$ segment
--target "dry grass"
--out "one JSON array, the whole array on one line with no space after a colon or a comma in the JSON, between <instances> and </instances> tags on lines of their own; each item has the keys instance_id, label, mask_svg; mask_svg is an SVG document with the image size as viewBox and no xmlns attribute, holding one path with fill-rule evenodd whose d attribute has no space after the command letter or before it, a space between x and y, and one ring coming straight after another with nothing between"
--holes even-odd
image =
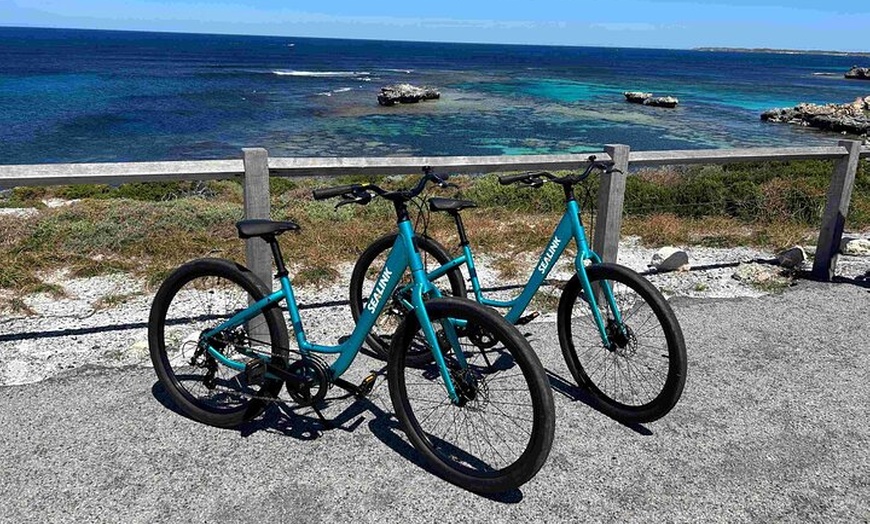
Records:
<instances>
[{"instance_id":1,"label":"dry grass","mask_svg":"<svg viewBox=\"0 0 870 524\"><path fill-rule=\"evenodd\" d=\"M699 245L709 247L725 247L739 245L752 245L776 250L814 239L814 230L807 225L794 222L761 222L748 224L736 219L725 217L703 217L698 219L679 217L672 214L657 214L646 217L626 217L623 223L623 234L638 236L644 244L654 247L669 245Z\"/></svg>"}]
</instances>

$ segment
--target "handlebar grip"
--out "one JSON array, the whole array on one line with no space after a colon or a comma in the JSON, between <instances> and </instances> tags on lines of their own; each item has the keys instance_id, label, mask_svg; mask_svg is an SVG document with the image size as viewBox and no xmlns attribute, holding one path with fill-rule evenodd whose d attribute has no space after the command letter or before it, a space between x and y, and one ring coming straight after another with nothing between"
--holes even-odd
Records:
<instances>
[{"instance_id":1,"label":"handlebar grip","mask_svg":"<svg viewBox=\"0 0 870 524\"><path fill-rule=\"evenodd\" d=\"M349 193L360 187L357 183L352 185L348 185L317 189L313 190L312 195L315 200L322 200L340 196L344 194Z\"/></svg>"},{"instance_id":2,"label":"handlebar grip","mask_svg":"<svg viewBox=\"0 0 870 524\"><path fill-rule=\"evenodd\" d=\"M508 175L502 175L498 176L499 183L502 185L507 185L527 179L529 176L528 172L524 174Z\"/></svg>"}]
</instances>

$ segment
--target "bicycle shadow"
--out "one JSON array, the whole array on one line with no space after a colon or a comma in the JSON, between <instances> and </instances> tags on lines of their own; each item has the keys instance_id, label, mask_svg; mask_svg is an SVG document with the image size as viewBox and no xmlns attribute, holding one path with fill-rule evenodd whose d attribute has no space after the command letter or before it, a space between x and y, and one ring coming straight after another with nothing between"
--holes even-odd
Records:
<instances>
[{"instance_id":1,"label":"bicycle shadow","mask_svg":"<svg viewBox=\"0 0 870 524\"><path fill-rule=\"evenodd\" d=\"M567 379L552 371L545 368L551 387L553 391L560 394L573 402L581 402L601 414L617 422L627 428L643 436L650 436L654 433L645 426L639 423L626 423L610 416L600 410L593 396L583 389L571 383Z\"/></svg>"},{"instance_id":2,"label":"bicycle shadow","mask_svg":"<svg viewBox=\"0 0 870 524\"><path fill-rule=\"evenodd\" d=\"M311 407L291 406L282 402L271 404L261 416L234 429L241 437L246 438L260 431L276 434L305 441L312 441L324 435L328 431L344 431L351 434L365 423L367 413L372 416L367 425L372 434L385 445L404 459L432 475L441 478L423 457L405 438L399 422L392 413L384 409L369 397L355 398L353 394L349 393L335 396L328 396L324 401L324 405L319 408L324 416L322 420ZM523 500L523 493L519 488L495 494L468 493L491 500L508 504L516 504ZM152 394L157 401L172 412L188 419L193 420L177 408L158 380L152 387ZM333 405L345 402L353 398L352 402L333 418L326 418L326 413Z\"/></svg>"}]
</instances>

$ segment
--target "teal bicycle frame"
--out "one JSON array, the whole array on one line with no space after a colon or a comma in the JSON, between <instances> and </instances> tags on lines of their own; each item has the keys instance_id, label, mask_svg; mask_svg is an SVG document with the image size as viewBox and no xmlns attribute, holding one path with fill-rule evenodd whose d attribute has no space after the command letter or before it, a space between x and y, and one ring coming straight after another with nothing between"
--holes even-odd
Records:
<instances>
[{"instance_id":1,"label":"teal bicycle frame","mask_svg":"<svg viewBox=\"0 0 870 524\"><path fill-rule=\"evenodd\" d=\"M566 201L566 210L539 259L528 281L519 296L509 301L496 301L484 297L478 277L471 249L467 242L462 245L463 254L427 274L429 280L434 281L449 272L463 265L467 266L476 300L483 305L500 308L510 308L504 318L515 325L566 248L572 237L575 241L578 248L574 262L575 268L587 301L590 306L603 343L608 348L610 344L605 324L598 307L598 298L606 299L621 330L623 325L622 319L610 286L607 282L603 282L602 293L594 293L585 269L585 264L587 260L594 264L601 263L600 257L589 248L584 227L580 220L580 210L576 200L572 199Z\"/></svg>"},{"instance_id":2,"label":"teal bicycle frame","mask_svg":"<svg viewBox=\"0 0 870 524\"><path fill-rule=\"evenodd\" d=\"M327 346L310 343L306 338L298 306L289 277L285 274L280 276L281 289L258 301L202 335L201 340L209 340L223 332L237 327L254 318L264 309L278 305L282 300L286 300L293 329L298 346L303 357L312 353L337 354L338 358L329 368L333 380L339 378L350 366L363 344L367 335L392 295L406 269L410 267L413 280L411 291L411 304L438 366L448 394L453 402L460 401L457 394L434 330L424 306L424 295L429 294L436 297L440 296L438 289L430 283L426 276L421 258L415 247L413 227L408 219L398 222L399 233L384 266L378 276L375 287L359 320L348 339L336 346ZM440 321L459 364L464 368L468 366L464 354L459 348L458 338L453 325L454 320ZM220 351L209 344L207 350L219 363L240 372L245 370L245 364L225 357Z\"/></svg>"}]
</instances>

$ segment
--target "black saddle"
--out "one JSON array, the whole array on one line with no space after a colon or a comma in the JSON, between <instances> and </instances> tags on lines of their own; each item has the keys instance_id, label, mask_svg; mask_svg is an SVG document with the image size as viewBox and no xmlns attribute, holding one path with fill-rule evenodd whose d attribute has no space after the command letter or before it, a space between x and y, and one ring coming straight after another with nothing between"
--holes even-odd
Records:
<instances>
[{"instance_id":1,"label":"black saddle","mask_svg":"<svg viewBox=\"0 0 870 524\"><path fill-rule=\"evenodd\" d=\"M463 200L444 198L433 197L428 200L430 209L432 211L443 211L453 213L460 211L467 208L473 208L478 207L476 203L469 200Z\"/></svg>"},{"instance_id":2,"label":"black saddle","mask_svg":"<svg viewBox=\"0 0 870 524\"><path fill-rule=\"evenodd\" d=\"M245 239L253 237L274 237L286 231L292 231L299 230L300 226L292 222L286 221L275 221L260 219L249 219L240 221L236 223L238 234L241 239Z\"/></svg>"}]
</instances>

